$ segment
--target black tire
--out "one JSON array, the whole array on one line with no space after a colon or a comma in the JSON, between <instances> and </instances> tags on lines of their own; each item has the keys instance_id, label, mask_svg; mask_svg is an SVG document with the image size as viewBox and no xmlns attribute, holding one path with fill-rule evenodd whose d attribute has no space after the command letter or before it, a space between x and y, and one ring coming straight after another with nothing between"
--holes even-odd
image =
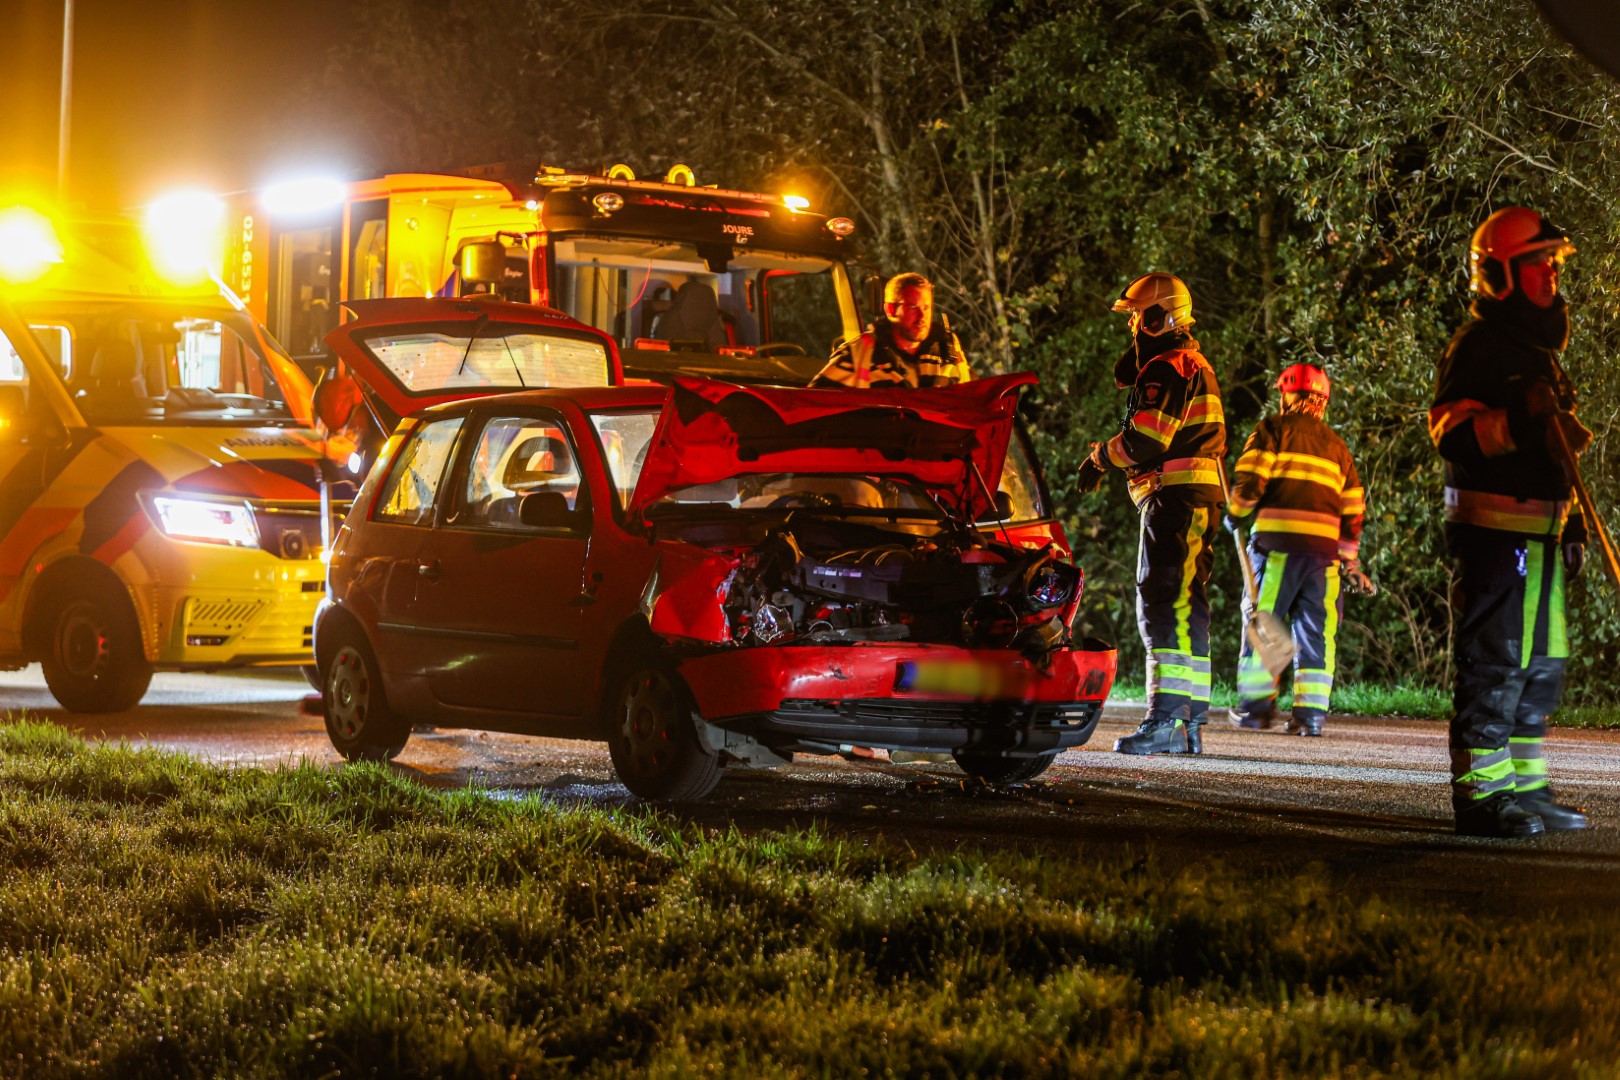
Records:
<instances>
[{"instance_id":1,"label":"black tire","mask_svg":"<svg viewBox=\"0 0 1620 1080\"><path fill-rule=\"evenodd\" d=\"M609 754L620 781L639 799L663 801L695 801L709 794L720 780L724 769L718 755L702 744L697 731L689 692L677 674L665 667L656 665L635 667L619 682L609 720Z\"/></svg>"},{"instance_id":2,"label":"black tire","mask_svg":"<svg viewBox=\"0 0 1620 1080\"><path fill-rule=\"evenodd\" d=\"M389 761L401 752L410 735L410 726L389 708L375 657L363 634L352 627L340 627L334 634L335 642L322 682L322 704L328 736L340 754L349 761Z\"/></svg>"},{"instance_id":3,"label":"black tire","mask_svg":"<svg viewBox=\"0 0 1620 1080\"><path fill-rule=\"evenodd\" d=\"M311 688L317 691L323 691L323 683L319 667L314 664L299 665L299 670Z\"/></svg>"},{"instance_id":4,"label":"black tire","mask_svg":"<svg viewBox=\"0 0 1620 1080\"><path fill-rule=\"evenodd\" d=\"M967 774L988 783L1011 783L1032 780L1046 771L1055 759L1056 753L1049 753L1031 757L1006 757L998 754L960 750L953 753L958 766Z\"/></svg>"},{"instance_id":5,"label":"black tire","mask_svg":"<svg viewBox=\"0 0 1620 1080\"><path fill-rule=\"evenodd\" d=\"M48 635L42 663L45 680L54 697L67 710L78 713L105 713L129 710L141 700L150 683L153 669L145 657L135 608L122 587L110 582L72 582L55 591L50 600Z\"/></svg>"}]
</instances>

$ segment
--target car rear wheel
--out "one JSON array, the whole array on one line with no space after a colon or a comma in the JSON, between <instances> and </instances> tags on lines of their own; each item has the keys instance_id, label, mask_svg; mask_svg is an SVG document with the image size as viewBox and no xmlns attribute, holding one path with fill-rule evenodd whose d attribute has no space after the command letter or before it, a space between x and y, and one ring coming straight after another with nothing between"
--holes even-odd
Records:
<instances>
[{"instance_id":1,"label":"car rear wheel","mask_svg":"<svg viewBox=\"0 0 1620 1080\"><path fill-rule=\"evenodd\" d=\"M677 675L660 665L637 668L620 683L615 709L610 716L609 749L612 762L621 782L637 797L649 800L692 801L708 795L720 780L724 768L718 756L700 741L688 690Z\"/></svg>"},{"instance_id":2,"label":"car rear wheel","mask_svg":"<svg viewBox=\"0 0 1620 1080\"><path fill-rule=\"evenodd\" d=\"M349 761L388 761L399 755L409 737L410 727L390 710L373 653L359 632L351 628L338 631L338 639L322 681L322 700L327 732L335 748Z\"/></svg>"},{"instance_id":3,"label":"car rear wheel","mask_svg":"<svg viewBox=\"0 0 1620 1080\"><path fill-rule=\"evenodd\" d=\"M955 751L954 756L959 767L968 775L989 783L1010 783L1031 780L1045 772L1055 760L1056 754L1043 754L1031 757L1010 757L991 753L968 751Z\"/></svg>"},{"instance_id":4,"label":"car rear wheel","mask_svg":"<svg viewBox=\"0 0 1620 1080\"><path fill-rule=\"evenodd\" d=\"M137 617L128 596L113 583L89 582L68 585L52 597L55 614L49 629L48 647L42 661L45 680L54 697L67 710L80 713L122 712L137 704L150 684L152 669L144 654Z\"/></svg>"}]
</instances>

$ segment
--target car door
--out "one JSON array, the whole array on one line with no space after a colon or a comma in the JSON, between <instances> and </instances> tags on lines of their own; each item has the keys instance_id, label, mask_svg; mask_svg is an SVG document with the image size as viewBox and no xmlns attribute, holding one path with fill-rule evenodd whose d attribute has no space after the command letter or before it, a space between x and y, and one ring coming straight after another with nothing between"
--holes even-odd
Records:
<instances>
[{"instance_id":1,"label":"car door","mask_svg":"<svg viewBox=\"0 0 1620 1080\"><path fill-rule=\"evenodd\" d=\"M416 426L393 459L366 521L354 531L353 578L345 588L347 604L374 607L375 643L379 664L390 679L404 684L388 691L404 704L419 693L416 686L427 672L443 662L435 643L418 629L415 610L420 574L419 553L431 533L435 513L445 491L445 480L465 419L464 415L428 419Z\"/></svg>"},{"instance_id":2,"label":"car door","mask_svg":"<svg viewBox=\"0 0 1620 1080\"><path fill-rule=\"evenodd\" d=\"M4 301L0 301L0 655L15 654L20 648L22 581L31 556L41 544L66 529L77 515L77 507L41 505L40 497L87 440L87 431L62 382L60 371L25 323Z\"/></svg>"},{"instance_id":3,"label":"car door","mask_svg":"<svg viewBox=\"0 0 1620 1080\"><path fill-rule=\"evenodd\" d=\"M435 696L446 704L513 714L577 716L582 713L593 681L579 670L585 565L590 533L590 500L577 455L580 448L593 453L595 442L575 439L561 416L545 410L480 410L468 431L453 476L454 492L418 556L418 582L415 621L439 659L428 675ZM548 525L524 524L524 499L542 495L561 515Z\"/></svg>"}]
</instances>

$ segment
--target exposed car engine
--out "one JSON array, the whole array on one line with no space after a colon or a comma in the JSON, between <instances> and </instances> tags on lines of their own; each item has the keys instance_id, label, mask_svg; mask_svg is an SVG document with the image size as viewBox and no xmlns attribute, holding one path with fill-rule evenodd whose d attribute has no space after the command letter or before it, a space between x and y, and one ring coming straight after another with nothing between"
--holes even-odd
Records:
<instances>
[{"instance_id":1,"label":"exposed car engine","mask_svg":"<svg viewBox=\"0 0 1620 1080\"><path fill-rule=\"evenodd\" d=\"M1062 612L1071 611L1082 585L1082 573L1048 548L1033 551L989 542L975 532L930 537L861 531L863 539L883 542L840 547L817 544L801 530L773 529L745 558L725 587L724 608L735 643L746 645L906 641L992 648L1015 646L1036 658L1063 644L1068 635Z\"/></svg>"}]
</instances>

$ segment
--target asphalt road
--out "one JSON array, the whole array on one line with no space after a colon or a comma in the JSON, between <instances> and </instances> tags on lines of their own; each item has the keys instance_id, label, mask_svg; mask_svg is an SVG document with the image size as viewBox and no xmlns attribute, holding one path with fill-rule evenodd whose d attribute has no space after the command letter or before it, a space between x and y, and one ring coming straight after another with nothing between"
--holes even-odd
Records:
<instances>
[{"instance_id":1,"label":"asphalt road","mask_svg":"<svg viewBox=\"0 0 1620 1080\"><path fill-rule=\"evenodd\" d=\"M1041 781L1005 790L964 783L950 764L905 766L808 757L780 770L730 773L706 803L672 811L704 825L750 829L812 823L858 840L880 836L921 849L1019 847L1063 857L1154 853L1168 864L1209 859L1267 875L1318 864L1350 890L1444 899L1480 911L1607 910L1620 895L1620 732L1553 731L1548 750L1555 782L1567 799L1590 808L1594 829L1514 842L1458 838L1450 830L1445 724L1436 721L1334 716L1321 740L1210 725L1202 757L1127 757L1110 752L1115 738L1134 728L1139 705L1107 709L1091 746L1065 753ZM297 674L159 675L142 705L124 714L78 717L56 708L35 668L0 675L0 709L52 719L89 738L174 749L235 767L272 767L304 760L341 768L318 715L304 701L309 690ZM415 732L395 767L430 787L485 787L497 797L533 796L610 807L635 804L613 777L605 745L445 729Z\"/></svg>"}]
</instances>

